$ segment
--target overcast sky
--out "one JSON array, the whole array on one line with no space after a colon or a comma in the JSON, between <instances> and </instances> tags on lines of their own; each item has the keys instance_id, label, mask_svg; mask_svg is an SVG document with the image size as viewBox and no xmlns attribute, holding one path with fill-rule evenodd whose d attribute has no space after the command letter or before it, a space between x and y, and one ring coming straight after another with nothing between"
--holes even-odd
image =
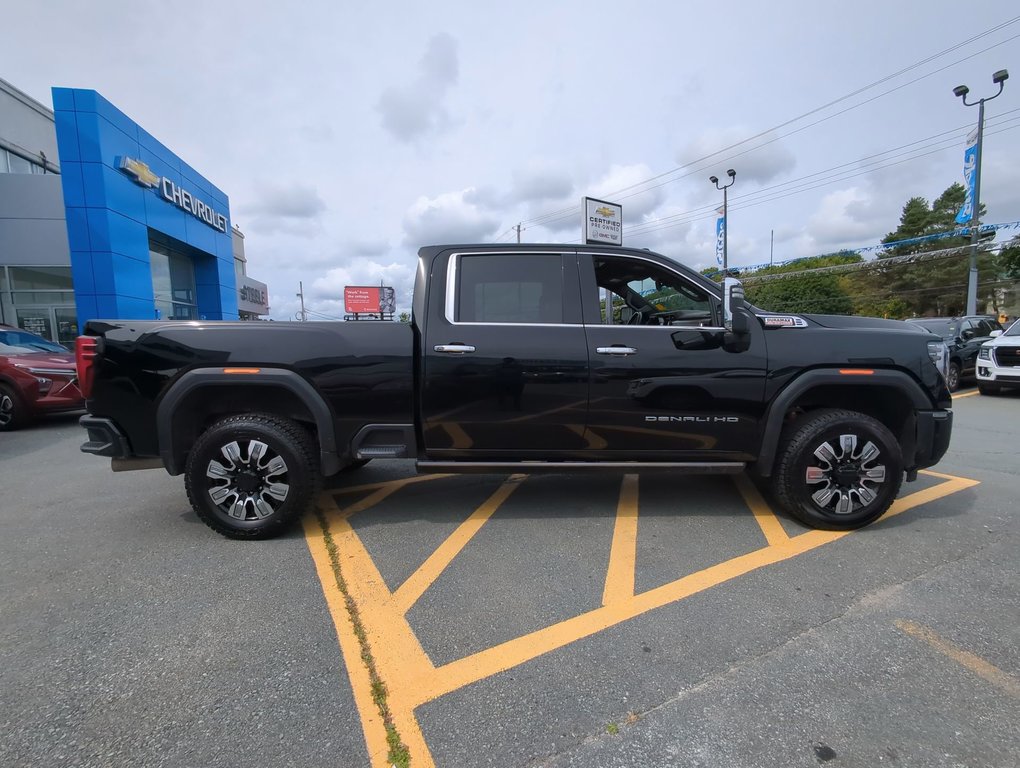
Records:
<instances>
[{"instance_id":1,"label":"overcast sky","mask_svg":"<svg viewBox=\"0 0 1020 768\"><path fill-rule=\"evenodd\" d=\"M41 1L4 8L0 76L51 107L51 85L96 89L229 195L233 222L244 231L250 275L269 284L273 318L293 318L301 280L309 308L328 317L343 316L343 286L392 284L407 309L418 246L437 243L510 241L519 222L526 242L571 242L581 238L581 196L590 195L623 203L625 244L653 248L696 268L713 265L715 212L722 199L707 177L737 171L730 197L729 264L768 263L772 229L776 261L874 244L896 227L902 206L910 196L935 197L962 175L963 139L978 117L951 94L954 85L968 84L973 98L995 94L991 73L1008 67L1015 77L987 108L982 194L990 223L1020 221L1020 9L1015 0L833 3L827 2L558 2L290 3L240 2L174 3L147 0Z\"/></svg>"}]
</instances>

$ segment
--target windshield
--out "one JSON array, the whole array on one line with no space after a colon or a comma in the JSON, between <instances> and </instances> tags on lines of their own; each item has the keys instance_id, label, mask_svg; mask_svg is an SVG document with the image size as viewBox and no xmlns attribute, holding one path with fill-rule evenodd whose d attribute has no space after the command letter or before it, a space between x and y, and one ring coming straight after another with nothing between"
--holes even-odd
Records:
<instances>
[{"instance_id":1,"label":"windshield","mask_svg":"<svg viewBox=\"0 0 1020 768\"><path fill-rule=\"evenodd\" d=\"M43 352L65 354L69 354L69 349L31 333L19 330L0 329L0 353L11 355Z\"/></svg>"},{"instance_id":2,"label":"windshield","mask_svg":"<svg viewBox=\"0 0 1020 768\"><path fill-rule=\"evenodd\" d=\"M1008 336L1020 336L1020 320L1018 320L1013 322L1011 326L1005 331L1003 335Z\"/></svg>"},{"instance_id":3,"label":"windshield","mask_svg":"<svg viewBox=\"0 0 1020 768\"><path fill-rule=\"evenodd\" d=\"M955 336L958 325L954 322L946 320L911 320L910 322L920 326L935 334L945 337L951 337Z\"/></svg>"}]
</instances>

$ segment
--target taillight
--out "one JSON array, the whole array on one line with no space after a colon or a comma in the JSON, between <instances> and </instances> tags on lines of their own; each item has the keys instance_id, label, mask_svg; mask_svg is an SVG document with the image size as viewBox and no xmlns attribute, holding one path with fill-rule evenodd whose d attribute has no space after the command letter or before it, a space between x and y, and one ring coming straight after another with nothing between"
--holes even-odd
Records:
<instances>
[{"instance_id":1,"label":"taillight","mask_svg":"<svg viewBox=\"0 0 1020 768\"><path fill-rule=\"evenodd\" d=\"M97 348L98 341L96 337L88 336L79 336L76 340L76 365L79 388L84 398L88 399L91 395L94 373L95 359L98 353Z\"/></svg>"}]
</instances>

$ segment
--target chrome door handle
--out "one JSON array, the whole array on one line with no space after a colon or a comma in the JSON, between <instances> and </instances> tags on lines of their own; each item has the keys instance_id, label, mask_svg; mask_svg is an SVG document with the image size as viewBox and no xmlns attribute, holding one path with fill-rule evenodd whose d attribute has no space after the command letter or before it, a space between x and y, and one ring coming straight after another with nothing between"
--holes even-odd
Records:
<instances>
[{"instance_id":1,"label":"chrome door handle","mask_svg":"<svg viewBox=\"0 0 1020 768\"><path fill-rule=\"evenodd\" d=\"M597 354L624 356L636 354L638 350L632 347L618 346L611 346L609 347L597 347L596 350Z\"/></svg>"},{"instance_id":2,"label":"chrome door handle","mask_svg":"<svg viewBox=\"0 0 1020 768\"><path fill-rule=\"evenodd\" d=\"M475 352L475 347L471 345L459 344L447 344L443 345L434 345L434 352L452 354L462 354Z\"/></svg>"}]
</instances>

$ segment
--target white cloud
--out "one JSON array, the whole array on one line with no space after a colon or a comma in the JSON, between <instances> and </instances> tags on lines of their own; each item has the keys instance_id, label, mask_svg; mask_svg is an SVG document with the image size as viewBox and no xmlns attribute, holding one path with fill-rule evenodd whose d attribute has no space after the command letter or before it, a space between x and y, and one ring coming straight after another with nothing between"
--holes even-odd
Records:
<instances>
[{"instance_id":1,"label":"white cloud","mask_svg":"<svg viewBox=\"0 0 1020 768\"><path fill-rule=\"evenodd\" d=\"M410 83L401 87L390 87L383 91L377 105L385 129L400 141L407 143L423 136L444 131L451 125L444 102L447 92L458 80L457 42L449 34L437 34L430 39L425 53L419 64L418 76Z\"/></svg>"},{"instance_id":2,"label":"white cloud","mask_svg":"<svg viewBox=\"0 0 1020 768\"><path fill-rule=\"evenodd\" d=\"M256 188L255 198L252 202L239 206L239 212L251 217L250 229L264 233L283 232L310 235L317 231L321 214L328 208L317 189L311 186L296 183L291 185L275 184L263 184Z\"/></svg>"},{"instance_id":3,"label":"white cloud","mask_svg":"<svg viewBox=\"0 0 1020 768\"><path fill-rule=\"evenodd\" d=\"M403 218L404 245L416 247L424 245L442 243L466 243L484 241L493 237L501 222L497 215L472 201L474 190L470 188L457 192L443 193L434 198L420 197L410 207Z\"/></svg>"}]
</instances>

